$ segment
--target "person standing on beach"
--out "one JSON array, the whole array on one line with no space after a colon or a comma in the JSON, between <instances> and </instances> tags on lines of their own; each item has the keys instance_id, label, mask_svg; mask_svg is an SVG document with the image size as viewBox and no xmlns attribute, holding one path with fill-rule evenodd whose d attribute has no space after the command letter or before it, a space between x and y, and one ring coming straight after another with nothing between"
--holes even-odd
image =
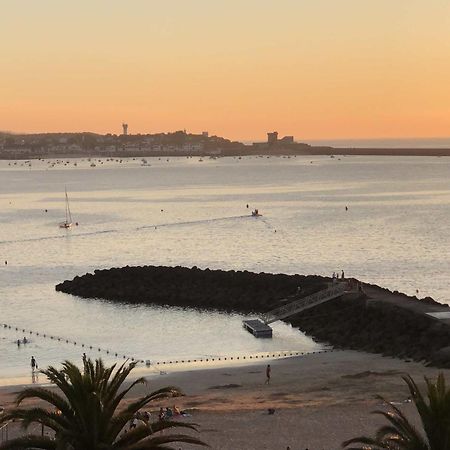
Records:
<instances>
[{"instance_id":1,"label":"person standing on beach","mask_svg":"<svg viewBox=\"0 0 450 450\"><path fill-rule=\"evenodd\" d=\"M32 372L34 372L38 367L37 363L33 355L31 358L31 364Z\"/></svg>"},{"instance_id":2,"label":"person standing on beach","mask_svg":"<svg viewBox=\"0 0 450 450\"><path fill-rule=\"evenodd\" d=\"M271 368L270 363L268 366L267 364L266 373L266 379L265 384L270 384L271 374Z\"/></svg>"}]
</instances>

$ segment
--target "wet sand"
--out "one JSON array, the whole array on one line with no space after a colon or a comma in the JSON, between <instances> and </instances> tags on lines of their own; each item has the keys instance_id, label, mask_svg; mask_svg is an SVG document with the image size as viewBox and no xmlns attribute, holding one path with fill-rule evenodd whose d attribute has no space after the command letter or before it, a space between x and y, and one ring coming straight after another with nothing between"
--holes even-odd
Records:
<instances>
[{"instance_id":1,"label":"wet sand","mask_svg":"<svg viewBox=\"0 0 450 450\"><path fill-rule=\"evenodd\" d=\"M185 420L199 424L201 438L215 449L285 449L288 445L293 449L332 449L339 448L343 440L363 434L372 433L383 420L370 414L372 410L386 407L376 396L381 395L388 401L398 402L402 408L413 420L417 420L413 406L408 400L408 392L400 375L410 373L423 386L423 376L434 377L439 373L439 369L426 367L420 363L403 361L378 355L352 351L333 351L272 361L262 361L258 364L233 366L168 373L149 377L147 385L139 385L127 401L150 391L169 385L176 385L186 393L184 397L153 404L150 409L156 412L160 406L177 406L190 412L191 416ZM13 399L12 392L18 388L7 387L0 389L0 405L9 406ZM265 368L268 362L272 367L272 377L269 385L265 384ZM269 416L267 408L275 408L275 413ZM174 446L183 449L194 448L189 446ZM450 370L443 370L449 378Z\"/></svg>"}]
</instances>

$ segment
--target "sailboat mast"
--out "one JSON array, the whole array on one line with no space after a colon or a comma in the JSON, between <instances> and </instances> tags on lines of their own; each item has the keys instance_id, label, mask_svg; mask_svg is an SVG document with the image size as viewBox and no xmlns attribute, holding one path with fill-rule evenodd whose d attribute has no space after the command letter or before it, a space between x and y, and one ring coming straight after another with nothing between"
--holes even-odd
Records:
<instances>
[{"instance_id":1,"label":"sailboat mast","mask_svg":"<svg viewBox=\"0 0 450 450\"><path fill-rule=\"evenodd\" d=\"M65 186L66 207L66 223L71 223L72 221L72 220L69 203L67 191L67 189Z\"/></svg>"}]
</instances>

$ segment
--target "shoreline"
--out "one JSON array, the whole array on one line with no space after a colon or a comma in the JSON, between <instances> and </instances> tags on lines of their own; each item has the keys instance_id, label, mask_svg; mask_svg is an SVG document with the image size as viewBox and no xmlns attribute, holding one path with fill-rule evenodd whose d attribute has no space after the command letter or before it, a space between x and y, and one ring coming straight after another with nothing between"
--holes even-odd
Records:
<instances>
[{"instance_id":1,"label":"shoreline","mask_svg":"<svg viewBox=\"0 0 450 450\"><path fill-rule=\"evenodd\" d=\"M206 371L219 369L238 368L249 366L258 365L262 363L303 357L308 355L332 352L335 349L327 348L309 352L293 351L261 352L257 354L247 355L243 356L242 354L225 357L212 357L201 360L191 360L173 361L153 363L149 366L139 361L132 373L130 380L134 380L140 377L150 378L153 379L161 375L176 374L188 372ZM15 390L26 387L35 386L47 386L50 384L38 370L34 375L36 382L31 381L33 375L26 376L8 377L0 378L0 392L3 390ZM107 364L116 364L118 367L126 361L118 360Z\"/></svg>"}]
</instances>

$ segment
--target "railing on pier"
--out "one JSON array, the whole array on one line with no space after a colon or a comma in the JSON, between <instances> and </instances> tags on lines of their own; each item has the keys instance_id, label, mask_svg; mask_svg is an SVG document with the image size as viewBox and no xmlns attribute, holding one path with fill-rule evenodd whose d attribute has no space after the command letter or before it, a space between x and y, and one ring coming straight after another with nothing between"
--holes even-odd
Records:
<instances>
[{"instance_id":1,"label":"railing on pier","mask_svg":"<svg viewBox=\"0 0 450 450\"><path fill-rule=\"evenodd\" d=\"M9 426L12 421L9 421L0 426L0 443L2 443L8 440L9 438L8 433L9 435Z\"/></svg>"},{"instance_id":2,"label":"railing on pier","mask_svg":"<svg viewBox=\"0 0 450 450\"><path fill-rule=\"evenodd\" d=\"M350 289L348 282L339 280L338 282L334 283L327 288L305 297L299 299L277 308L270 311L263 316L263 320L267 324L283 319L298 313L304 310L315 306L341 296Z\"/></svg>"}]
</instances>

